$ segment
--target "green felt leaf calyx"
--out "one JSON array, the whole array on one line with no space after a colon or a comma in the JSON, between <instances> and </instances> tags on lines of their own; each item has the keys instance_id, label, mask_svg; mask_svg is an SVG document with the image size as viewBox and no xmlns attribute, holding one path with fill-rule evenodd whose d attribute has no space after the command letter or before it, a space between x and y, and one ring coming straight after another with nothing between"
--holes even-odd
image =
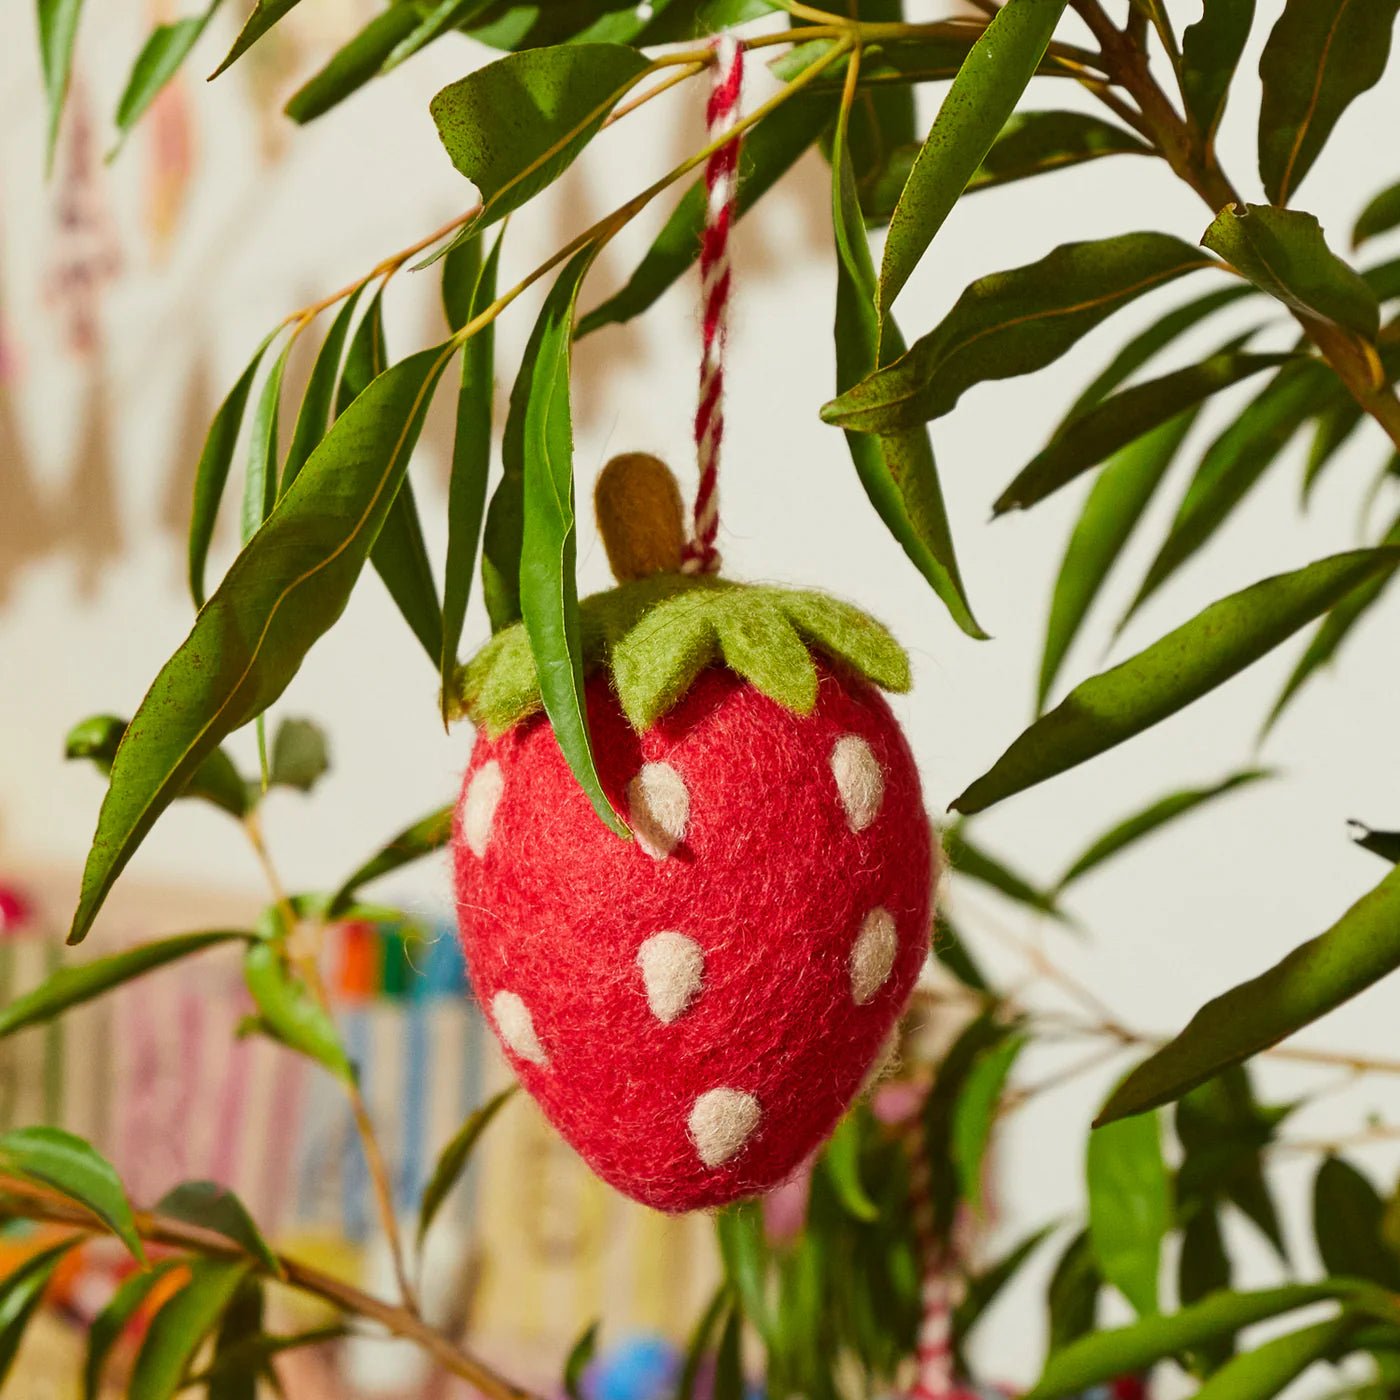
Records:
<instances>
[{"instance_id":1,"label":"green felt leaf calyx","mask_svg":"<svg viewBox=\"0 0 1400 1400\"><path fill-rule=\"evenodd\" d=\"M856 607L819 592L743 584L708 576L658 574L591 596L580 603L581 646L586 674L606 668L628 722L640 733L647 730L682 698L696 677L707 665L724 664L797 715L809 713L816 702L818 678L812 653L887 690L901 692L910 689L909 658L887 629ZM458 673L458 710L494 737L543 709L536 668L523 625L517 624L498 632Z\"/></svg>"}]
</instances>

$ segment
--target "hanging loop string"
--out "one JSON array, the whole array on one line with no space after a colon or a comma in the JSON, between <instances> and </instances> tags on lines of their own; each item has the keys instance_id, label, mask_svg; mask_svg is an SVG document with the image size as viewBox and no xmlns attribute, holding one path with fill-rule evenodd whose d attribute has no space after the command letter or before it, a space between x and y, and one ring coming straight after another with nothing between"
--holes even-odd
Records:
<instances>
[{"instance_id":1,"label":"hanging loop string","mask_svg":"<svg viewBox=\"0 0 1400 1400\"><path fill-rule=\"evenodd\" d=\"M705 169L707 204L700 256L702 311L702 354L699 381L699 400L694 426L699 476L691 538L687 543L682 568L687 573L717 573L721 560L715 545L718 526L718 469L723 431L723 353L726 341L731 280L729 235L734 216L740 142L737 137L720 146L708 159ZM713 85L707 108L708 133L712 142L732 131L738 118L743 76L743 47L728 34L717 37Z\"/></svg>"}]
</instances>

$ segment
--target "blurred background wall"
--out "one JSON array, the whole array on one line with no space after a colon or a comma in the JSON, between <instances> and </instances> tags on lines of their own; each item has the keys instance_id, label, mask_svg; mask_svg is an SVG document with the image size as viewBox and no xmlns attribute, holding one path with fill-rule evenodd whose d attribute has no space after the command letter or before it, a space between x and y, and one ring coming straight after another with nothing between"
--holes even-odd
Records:
<instances>
[{"instance_id":1,"label":"blurred background wall","mask_svg":"<svg viewBox=\"0 0 1400 1400\"><path fill-rule=\"evenodd\" d=\"M333 289L466 206L472 195L437 144L426 106L432 92L487 56L464 42L439 44L305 130L278 116L281 99L369 12L362 0L314 0L215 84L204 83L238 16L222 13L175 88L108 167L109 119L130 62L162 3L89 6L55 182L44 183L41 93L28 6L0 9L0 873L72 890L101 796L91 769L61 762L65 728L95 710L128 714L191 620L183 567L190 483L207 421L260 338L288 311ZM832 387L832 270L824 164L812 156L739 227L721 541L727 569L737 576L818 585L853 599L892 625L914 655L916 690L899 702L937 814L1028 722L1051 581L1087 480L1029 514L988 525L991 503L1092 373L1164 304L1146 297L1039 376L975 389L934 439L969 587L991 643L962 637L866 505L839 435L816 418ZM1045 933L1051 952L1136 1027L1173 1031L1202 1001L1326 926L1381 873L1375 859L1346 841L1347 817L1400 826L1400 750L1396 744L1400 594L1393 593L1333 673L1307 690L1263 752L1281 778L1246 791L1087 880L1072 902L1086 934ZM326 887L397 828L452 797L472 736L442 733L430 667L368 571L340 628L314 649L277 712L313 716L330 730L335 770L310 799L280 793L267 804L268 836L293 886ZM1250 759L1258 725L1296 654L1289 648L1137 742L999 807L978 823L983 843L1047 880L1097 832L1153 795L1221 776ZM1159 162L1120 158L969 199L950 219L899 303L910 336L927 330L977 274L1034 260L1059 242L1159 226L1196 241L1208 215ZM580 496L610 453L639 448L665 455L687 479L698 335L695 281L687 278L641 321L582 342L574 387ZM1304 518L1297 506L1303 444L1297 441L1216 543L1134 620L1113 651L1126 656L1226 591L1355 542L1361 496L1387 450L1373 429L1351 441ZM507 283L699 143L701 95L692 87L612 129L508 231L502 276ZM1112 1070L1018 1113L1001 1147L1007 1234L1064 1211L1082 1195L1078 1138ZM1390 83L1354 104L1303 191L1337 247L1366 197L1393 177L1400 94ZM125 879L256 896L259 872L224 818L196 803L160 821ZM1100 668L1113 628L1176 502L1168 485L1069 668L1075 680ZM1309 1044L1398 1052L1393 990L1381 989L1306 1033ZM391 353L402 354L439 333L434 276L403 273L387 297ZM449 417L436 413L414 467L428 540L441 564ZM1026 1380L1041 1347L1039 1316L1019 1293L996 1326L998 1368ZM606 250L583 294L589 305L625 277L667 210L663 199ZM1394 1086L1368 1079L1299 1123L1314 1137L1396 1106ZM1248 76L1224 121L1223 159L1252 198L1256 82ZM497 333L501 409L536 300L506 314ZM436 865L404 878L396 892L429 912L448 908L446 868ZM964 924L1022 928L1024 913L968 894ZM589 520L579 547L583 591L605 586L606 564ZM1266 1064L1262 1083L1272 1096L1304 1092L1318 1074ZM1278 5L1262 0L1247 75ZM1196 426L1198 444L1229 415L1227 398ZM1031 90L1037 105L1077 105L1075 92ZM65 227L59 201L78 196L83 219ZM218 562L231 558L234 529L226 522ZM487 635L475 602L466 635ZM1184 353L1224 338L1214 325ZM231 745L251 765L250 734ZM947 10L913 0L915 18Z\"/></svg>"}]
</instances>

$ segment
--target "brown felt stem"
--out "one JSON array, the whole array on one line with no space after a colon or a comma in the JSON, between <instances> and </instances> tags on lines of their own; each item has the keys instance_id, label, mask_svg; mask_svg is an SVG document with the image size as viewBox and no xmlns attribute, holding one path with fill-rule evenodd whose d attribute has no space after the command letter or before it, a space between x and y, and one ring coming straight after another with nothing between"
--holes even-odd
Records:
<instances>
[{"instance_id":1,"label":"brown felt stem","mask_svg":"<svg viewBox=\"0 0 1400 1400\"><path fill-rule=\"evenodd\" d=\"M626 453L613 458L602 470L595 488L595 512L610 566L620 584L658 574L677 572L681 566L685 540L684 510L678 484L666 464L646 453Z\"/></svg>"}]
</instances>

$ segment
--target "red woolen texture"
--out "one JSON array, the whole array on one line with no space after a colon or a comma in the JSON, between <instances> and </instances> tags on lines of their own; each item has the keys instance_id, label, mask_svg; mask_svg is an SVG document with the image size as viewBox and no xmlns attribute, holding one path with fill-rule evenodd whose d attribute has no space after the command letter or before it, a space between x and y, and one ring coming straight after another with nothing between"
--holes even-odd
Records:
<instances>
[{"instance_id":1,"label":"red woolen texture","mask_svg":"<svg viewBox=\"0 0 1400 1400\"><path fill-rule=\"evenodd\" d=\"M712 1206L769 1189L785 1180L825 1138L859 1089L909 997L928 948L933 856L917 771L900 728L875 688L822 667L817 706L811 716L796 716L724 668L705 670L678 705L644 736L629 727L603 677L587 683L588 711L601 782L619 812L627 814L626 786L645 762L667 762L680 774L690 795L689 823L683 841L662 861L605 829L570 773L546 720L532 717L495 740L479 735L464 784L490 759L499 762L505 781L483 858L471 852L459 820L453 841L459 922L473 986L488 1014L497 992L514 992L528 1007L548 1064L536 1065L507 1052L520 1079L558 1129L600 1176L631 1197L668 1212ZM666 1025L650 1009L636 955L643 941L660 930L684 933L704 951L702 987L682 1015ZM739 1089L756 1097L762 1117L742 1151L718 1167L705 1167L688 1132L688 1119L696 1097L713 1088ZM831 770L832 746L848 733L865 738L884 771L884 798L873 824L853 834ZM867 915L880 906L894 918L899 944L891 974L871 1001L856 1006L851 988L850 953Z\"/></svg>"}]
</instances>

